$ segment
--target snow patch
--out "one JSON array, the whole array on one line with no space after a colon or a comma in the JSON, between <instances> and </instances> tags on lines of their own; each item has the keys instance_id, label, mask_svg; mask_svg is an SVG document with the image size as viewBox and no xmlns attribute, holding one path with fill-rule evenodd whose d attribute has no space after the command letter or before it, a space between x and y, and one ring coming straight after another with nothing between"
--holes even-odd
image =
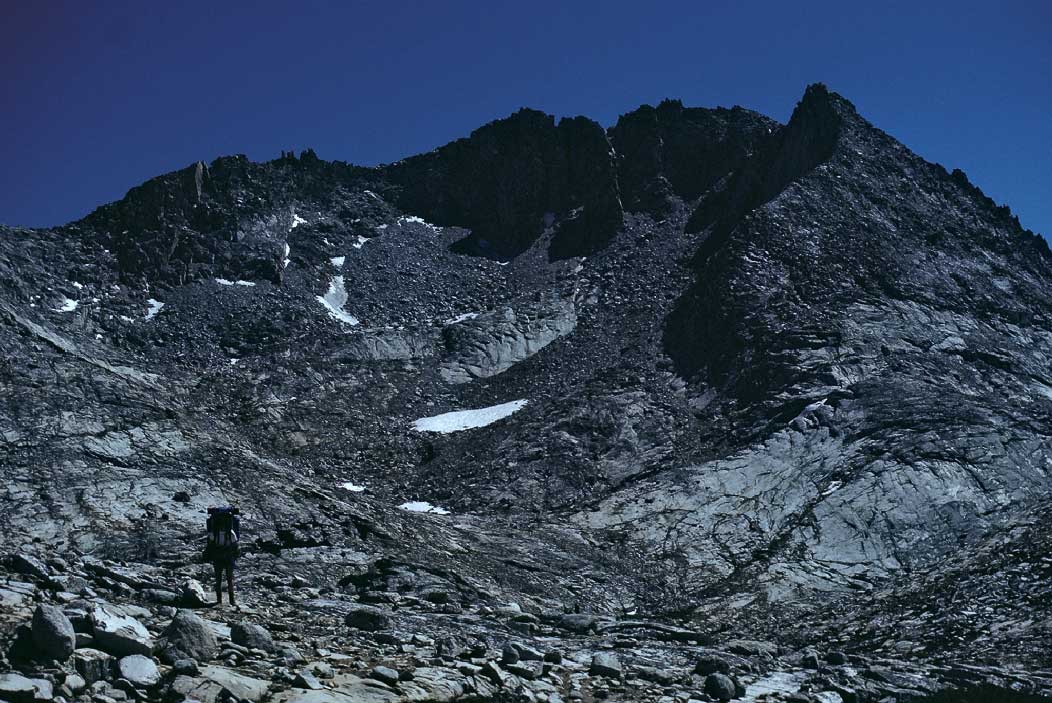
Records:
<instances>
[{"instance_id":1,"label":"snow patch","mask_svg":"<svg viewBox=\"0 0 1052 703\"><path fill-rule=\"evenodd\" d=\"M331 262L334 267L340 268L344 265L346 256L337 256L330 259Z\"/></svg>"},{"instance_id":2,"label":"snow patch","mask_svg":"<svg viewBox=\"0 0 1052 703\"><path fill-rule=\"evenodd\" d=\"M398 218L397 222L401 225L409 223L418 224L422 225L435 232L439 232L441 228L425 221L424 219L417 216L402 216Z\"/></svg>"},{"instance_id":3,"label":"snow patch","mask_svg":"<svg viewBox=\"0 0 1052 703\"><path fill-rule=\"evenodd\" d=\"M290 227L290 231L303 224L308 224L308 222L297 214L293 213L292 223Z\"/></svg>"},{"instance_id":4,"label":"snow patch","mask_svg":"<svg viewBox=\"0 0 1052 703\"><path fill-rule=\"evenodd\" d=\"M287 268L290 262L290 253L291 249L289 244L286 242L284 245L283 264L283 268Z\"/></svg>"},{"instance_id":5,"label":"snow patch","mask_svg":"<svg viewBox=\"0 0 1052 703\"><path fill-rule=\"evenodd\" d=\"M164 306L166 304L151 298L147 300L148 308L145 318L147 320L154 318L161 310Z\"/></svg>"},{"instance_id":6,"label":"snow patch","mask_svg":"<svg viewBox=\"0 0 1052 703\"><path fill-rule=\"evenodd\" d=\"M343 275L337 275L332 278L328 289L324 296L317 296L317 300L328 310L330 315L339 321L352 326L359 324L359 320L343 310L348 298Z\"/></svg>"},{"instance_id":7,"label":"snow patch","mask_svg":"<svg viewBox=\"0 0 1052 703\"><path fill-rule=\"evenodd\" d=\"M377 200L382 200L382 198L375 193L370 190L364 190L363 193Z\"/></svg>"},{"instance_id":8,"label":"snow patch","mask_svg":"<svg viewBox=\"0 0 1052 703\"><path fill-rule=\"evenodd\" d=\"M365 237L361 235L357 235L357 242L352 243L352 246L357 249L361 249L364 244L369 241L369 238Z\"/></svg>"},{"instance_id":9,"label":"snow patch","mask_svg":"<svg viewBox=\"0 0 1052 703\"><path fill-rule=\"evenodd\" d=\"M232 281L227 279L219 278L215 278L215 282L221 285L228 286L232 286L236 285L240 286L253 287L256 285L254 282L242 280Z\"/></svg>"},{"instance_id":10,"label":"snow patch","mask_svg":"<svg viewBox=\"0 0 1052 703\"><path fill-rule=\"evenodd\" d=\"M843 486L843 482L838 480L834 480L828 485L826 489L822 491L821 495L826 496L830 495L835 492Z\"/></svg>"},{"instance_id":11,"label":"snow patch","mask_svg":"<svg viewBox=\"0 0 1052 703\"><path fill-rule=\"evenodd\" d=\"M61 306L55 309L56 312L61 312L63 313L75 311L79 305L78 301L73 300L69 298L64 297L63 302Z\"/></svg>"},{"instance_id":12,"label":"snow patch","mask_svg":"<svg viewBox=\"0 0 1052 703\"><path fill-rule=\"evenodd\" d=\"M74 281L73 283L72 281L72 285L79 290L84 288L83 284Z\"/></svg>"},{"instance_id":13,"label":"snow patch","mask_svg":"<svg viewBox=\"0 0 1052 703\"><path fill-rule=\"evenodd\" d=\"M441 515L448 515L449 511L425 501L410 501L402 504L398 507L403 510L412 512L438 514Z\"/></svg>"},{"instance_id":14,"label":"snow patch","mask_svg":"<svg viewBox=\"0 0 1052 703\"><path fill-rule=\"evenodd\" d=\"M478 317L480 313L474 312L468 312L446 320L444 322L445 325L455 324L474 319Z\"/></svg>"},{"instance_id":15,"label":"snow patch","mask_svg":"<svg viewBox=\"0 0 1052 703\"><path fill-rule=\"evenodd\" d=\"M345 490L352 492L364 492L366 489L366 487L362 485L358 485L351 482L344 482L346 483L341 483L339 487Z\"/></svg>"},{"instance_id":16,"label":"snow patch","mask_svg":"<svg viewBox=\"0 0 1052 703\"><path fill-rule=\"evenodd\" d=\"M450 433L464 430L484 427L513 414L527 405L528 400L521 399L497 405L476 409L456 411L419 419L412 424L413 429L420 432Z\"/></svg>"}]
</instances>

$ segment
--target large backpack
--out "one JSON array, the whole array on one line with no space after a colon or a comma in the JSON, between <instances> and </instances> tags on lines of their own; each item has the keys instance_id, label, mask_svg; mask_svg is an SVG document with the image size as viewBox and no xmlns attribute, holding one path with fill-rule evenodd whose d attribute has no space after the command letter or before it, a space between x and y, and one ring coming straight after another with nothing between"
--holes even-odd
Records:
<instances>
[{"instance_id":1,"label":"large backpack","mask_svg":"<svg viewBox=\"0 0 1052 703\"><path fill-rule=\"evenodd\" d=\"M213 559L231 558L237 555L239 548L240 529L239 508L232 506L209 508L206 526L208 543L205 551L206 555Z\"/></svg>"}]
</instances>

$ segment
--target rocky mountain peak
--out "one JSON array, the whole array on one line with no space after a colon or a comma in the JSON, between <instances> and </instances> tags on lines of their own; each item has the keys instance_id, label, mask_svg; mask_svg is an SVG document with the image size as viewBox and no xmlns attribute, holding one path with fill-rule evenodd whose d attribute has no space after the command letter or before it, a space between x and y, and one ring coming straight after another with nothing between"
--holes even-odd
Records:
<instances>
[{"instance_id":1,"label":"rocky mountain peak","mask_svg":"<svg viewBox=\"0 0 1052 703\"><path fill-rule=\"evenodd\" d=\"M0 228L0 546L0 662L26 674L0 674L0 699L36 700L96 701L254 700L265 703L371 700L672 700L780 697L791 700L1039 700L1049 695L1049 497L1052 493L1052 262L1045 244L959 174L927 162L860 116L846 100L818 84L809 88L785 126L745 108L693 108L671 100L625 113L612 127L525 109L428 153L372 169L322 160L310 151L261 163L228 156L152 179L77 223L45 230ZM212 624L173 610L208 605L199 584L205 509L230 502L242 508L244 612L211 610ZM196 664L177 645L194 634Z\"/></svg>"}]
</instances>

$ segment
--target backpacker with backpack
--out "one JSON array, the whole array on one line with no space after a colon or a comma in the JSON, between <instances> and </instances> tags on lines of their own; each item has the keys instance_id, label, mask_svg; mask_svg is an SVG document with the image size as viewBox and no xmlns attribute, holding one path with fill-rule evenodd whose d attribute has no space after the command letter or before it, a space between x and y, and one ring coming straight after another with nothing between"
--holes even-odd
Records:
<instances>
[{"instance_id":1,"label":"backpacker with backpack","mask_svg":"<svg viewBox=\"0 0 1052 703\"><path fill-rule=\"evenodd\" d=\"M205 561L225 561L232 560L238 556L239 552L240 522L239 508L232 506L208 508L208 516L206 524L207 532L207 542L204 553Z\"/></svg>"}]
</instances>

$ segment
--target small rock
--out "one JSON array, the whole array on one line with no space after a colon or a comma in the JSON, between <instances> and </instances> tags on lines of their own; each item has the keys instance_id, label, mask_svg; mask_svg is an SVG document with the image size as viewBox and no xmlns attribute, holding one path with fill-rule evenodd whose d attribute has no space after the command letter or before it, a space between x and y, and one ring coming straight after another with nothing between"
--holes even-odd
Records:
<instances>
[{"instance_id":1,"label":"small rock","mask_svg":"<svg viewBox=\"0 0 1052 703\"><path fill-rule=\"evenodd\" d=\"M839 666L847 665L849 661L847 654L841 651L831 651L826 656L826 660L830 665Z\"/></svg>"},{"instance_id":2,"label":"small rock","mask_svg":"<svg viewBox=\"0 0 1052 703\"><path fill-rule=\"evenodd\" d=\"M143 655L130 655L119 659L118 664L118 674L138 688L150 688L159 683L161 677L157 666L153 660Z\"/></svg>"},{"instance_id":3,"label":"small rock","mask_svg":"<svg viewBox=\"0 0 1052 703\"><path fill-rule=\"evenodd\" d=\"M712 673L707 676L704 683L704 692L711 697L719 701L730 701L736 696L736 687L734 681L727 675L720 673Z\"/></svg>"},{"instance_id":4,"label":"small rock","mask_svg":"<svg viewBox=\"0 0 1052 703\"><path fill-rule=\"evenodd\" d=\"M383 666L376 666L371 671L369 675L372 678L383 682L389 685L396 685L400 679L400 675L398 671L389 667Z\"/></svg>"},{"instance_id":5,"label":"small rock","mask_svg":"<svg viewBox=\"0 0 1052 703\"><path fill-rule=\"evenodd\" d=\"M511 644L509 643L504 645L502 649L501 664L505 666L518 663L520 659L519 651Z\"/></svg>"},{"instance_id":6,"label":"small rock","mask_svg":"<svg viewBox=\"0 0 1052 703\"><path fill-rule=\"evenodd\" d=\"M622 674L622 666L617 656L608 652L598 652L593 657L589 669L589 674L593 676L602 676L612 678L620 678Z\"/></svg>"},{"instance_id":7,"label":"small rock","mask_svg":"<svg viewBox=\"0 0 1052 703\"><path fill-rule=\"evenodd\" d=\"M41 652L49 658L64 661L72 654L76 646L76 634L72 624L60 608L51 605L39 604L34 612L32 620L32 632L34 644Z\"/></svg>"},{"instance_id":8,"label":"small rock","mask_svg":"<svg viewBox=\"0 0 1052 703\"><path fill-rule=\"evenodd\" d=\"M72 659L75 670L85 681L87 685L112 678L113 668L113 658L105 652L95 649L79 649L74 652Z\"/></svg>"},{"instance_id":9,"label":"small rock","mask_svg":"<svg viewBox=\"0 0 1052 703\"><path fill-rule=\"evenodd\" d=\"M543 655L543 661L553 664L561 664L563 660L562 653L558 650L550 650Z\"/></svg>"},{"instance_id":10,"label":"small rock","mask_svg":"<svg viewBox=\"0 0 1052 703\"><path fill-rule=\"evenodd\" d=\"M801 658L800 665L804 668L814 670L818 669L821 664L818 654L814 652L806 652Z\"/></svg>"},{"instance_id":11,"label":"small rock","mask_svg":"<svg viewBox=\"0 0 1052 703\"><path fill-rule=\"evenodd\" d=\"M181 591L180 601L186 607L194 608L207 606L212 604L206 593L204 588L200 582L191 578L184 582Z\"/></svg>"},{"instance_id":12,"label":"small rock","mask_svg":"<svg viewBox=\"0 0 1052 703\"><path fill-rule=\"evenodd\" d=\"M178 675L193 676L197 676L199 672L199 668L197 662L192 659L184 658L175 661L172 666L174 673Z\"/></svg>"},{"instance_id":13,"label":"small rock","mask_svg":"<svg viewBox=\"0 0 1052 703\"><path fill-rule=\"evenodd\" d=\"M495 661L487 661L481 668L480 674L486 677L496 686L503 687L506 680L506 674Z\"/></svg>"},{"instance_id":14,"label":"small rock","mask_svg":"<svg viewBox=\"0 0 1052 703\"><path fill-rule=\"evenodd\" d=\"M70 673L65 675L64 684L72 693L77 693L86 688L87 683L83 677L78 674Z\"/></svg>"},{"instance_id":15,"label":"small rock","mask_svg":"<svg viewBox=\"0 0 1052 703\"><path fill-rule=\"evenodd\" d=\"M334 677L335 673L332 666L326 662L314 662L307 668L320 679L331 679Z\"/></svg>"}]
</instances>

